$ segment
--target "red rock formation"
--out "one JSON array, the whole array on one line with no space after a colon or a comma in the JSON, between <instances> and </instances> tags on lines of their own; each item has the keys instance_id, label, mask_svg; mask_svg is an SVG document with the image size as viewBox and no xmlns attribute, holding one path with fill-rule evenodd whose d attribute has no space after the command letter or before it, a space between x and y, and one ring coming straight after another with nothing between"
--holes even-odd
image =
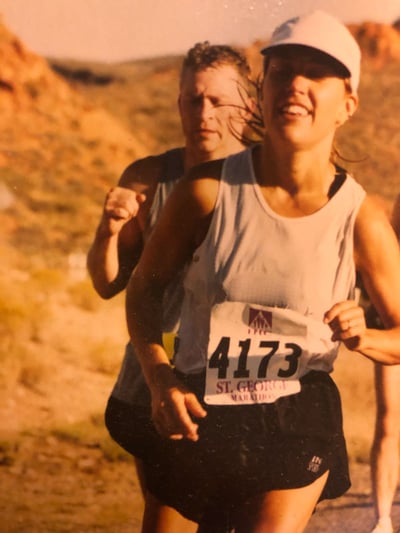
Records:
<instances>
[{"instance_id":1,"label":"red rock formation","mask_svg":"<svg viewBox=\"0 0 400 533\"><path fill-rule=\"evenodd\" d=\"M61 77L52 70L45 59L33 53L12 33L0 21L0 116L3 134L0 145L0 165L8 152L18 147L19 151L35 147L46 153L51 149L52 142L81 145L91 143L98 143L98 149L102 158L107 160L111 167L120 170L133 158L142 156L147 152L118 121L105 110L97 108L89 102Z\"/></svg>"}]
</instances>

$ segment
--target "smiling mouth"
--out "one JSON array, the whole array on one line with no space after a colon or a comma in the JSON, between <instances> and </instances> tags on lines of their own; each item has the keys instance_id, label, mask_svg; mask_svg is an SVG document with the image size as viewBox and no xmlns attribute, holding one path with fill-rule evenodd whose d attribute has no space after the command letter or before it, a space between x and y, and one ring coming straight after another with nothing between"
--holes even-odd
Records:
<instances>
[{"instance_id":1,"label":"smiling mouth","mask_svg":"<svg viewBox=\"0 0 400 533\"><path fill-rule=\"evenodd\" d=\"M305 117L309 115L310 111L305 107L301 105L297 104L288 104L280 108L280 114L293 117Z\"/></svg>"}]
</instances>

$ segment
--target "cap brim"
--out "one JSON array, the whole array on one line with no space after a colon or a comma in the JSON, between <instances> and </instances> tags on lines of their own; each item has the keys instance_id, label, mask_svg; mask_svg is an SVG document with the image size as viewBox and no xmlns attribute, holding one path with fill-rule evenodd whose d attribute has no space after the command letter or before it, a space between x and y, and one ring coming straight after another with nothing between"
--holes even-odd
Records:
<instances>
[{"instance_id":1,"label":"cap brim","mask_svg":"<svg viewBox=\"0 0 400 533\"><path fill-rule=\"evenodd\" d=\"M328 57L339 65L344 69L346 73L346 77L350 77L351 74L348 68L343 62L339 60L328 52L311 44L306 44L303 42L301 43L293 41L287 41L285 42L281 42L274 44L268 45L260 50L260 53L265 56L269 55L272 52L277 49L282 48L290 47L294 46L302 48L307 48L315 50L320 53Z\"/></svg>"}]
</instances>

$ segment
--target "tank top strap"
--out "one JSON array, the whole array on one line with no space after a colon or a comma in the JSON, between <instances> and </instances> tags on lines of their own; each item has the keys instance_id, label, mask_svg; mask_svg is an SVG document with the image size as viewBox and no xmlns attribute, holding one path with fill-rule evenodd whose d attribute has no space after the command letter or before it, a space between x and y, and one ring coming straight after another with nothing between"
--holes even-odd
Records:
<instances>
[{"instance_id":1,"label":"tank top strap","mask_svg":"<svg viewBox=\"0 0 400 533\"><path fill-rule=\"evenodd\" d=\"M183 158L184 148L175 148L165 152L163 155L163 166L159 182L163 183L171 181L176 181L182 177L184 173Z\"/></svg>"},{"instance_id":2,"label":"tank top strap","mask_svg":"<svg viewBox=\"0 0 400 533\"><path fill-rule=\"evenodd\" d=\"M230 185L237 185L250 184L254 185L256 181L254 173L252 158L252 146L242 151L227 157L224 162L221 177L221 181Z\"/></svg>"},{"instance_id":3,"label":"tank top strap","mask_svg":"<svg viewBox=\"0 0 400 533\"><path fill-rule=\"evenodd\" d=\"M172 191L179 180L183 175L183 148L177 148L168 151L163 154L163 159L161 172L158 178L158 183L154 195L152 204L149 211L145 234L145 241L154 226L169 195Z\"/></svg>"}]
</instances>

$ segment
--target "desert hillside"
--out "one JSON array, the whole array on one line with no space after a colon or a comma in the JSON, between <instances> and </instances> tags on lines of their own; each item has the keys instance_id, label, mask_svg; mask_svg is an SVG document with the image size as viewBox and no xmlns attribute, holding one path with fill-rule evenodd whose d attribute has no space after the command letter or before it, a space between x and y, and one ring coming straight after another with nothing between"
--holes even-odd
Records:
<instances>
[{"instance_id":1,"label":"desert hillside","mask_svg":"<svg viewBox=\"0 0 400 533\"><path fill-rule=\"evenodd\" d=\"M107 302L101 301L92 289L85 270L85 256L93 235L107 189L116 182L124 167L132 160L182 143L176 107L177 78L182 57L165 57L115 64L89 63L37 56L15 35L10 32L4 23L0 24L0 241L0 466L6 483L0 500L6 531L134 531L131 512L139 513L141 502L133 469L126 455L113 446L104 429L102 415L105 403L119 367L126 338L122 296ZM338 147L345 164L371 193L378 195L389 209L400 188L400 132L397 119L400 111L400 24L384 25L370 22L351 28L364 50L364 69L360 90L360 108L341 134ZM355 461L367 462L373 421L374 405L371 364L345 352L339 362L337 374L343 393L350 456ZM259 67L257 56L261 42L251 43L246 51L256 73ZM108 485L116 487L119 481L122 487L107 499ZM63 527L66 514L73 515L71 528ZM133 493L137 496L131 508L129 503ZM89 502L89 514L82 501Z\"/></svg>"},{"instance_id":2,"label":"desert hillside","mask_svg":"<svg viewBox=\"0 0 400 533\"><path fill-rule=\"evenodd\" d=\"M1 212L3 227L21 252L44 254L48 251L54 258L54 251L71 252L77 247L87 245L86 226L89 231L94 215L93 211L101 200L104 188L118 176L122 168L132 159L146 154L146 149L120 121L74 88L52 70L46 60L30 52L21 41L0 25L0 116L2 127L0 150L1 180L2 185L0 204L5 204Z\"/></svg>"}]
</instances>

